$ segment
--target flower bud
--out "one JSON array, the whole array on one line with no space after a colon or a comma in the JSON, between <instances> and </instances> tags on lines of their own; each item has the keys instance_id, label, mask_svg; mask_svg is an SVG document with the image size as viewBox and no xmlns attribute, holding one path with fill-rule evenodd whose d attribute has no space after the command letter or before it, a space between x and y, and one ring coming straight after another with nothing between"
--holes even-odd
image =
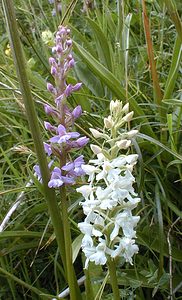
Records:
<instances>
[{"instance_id":1,"label":"flower bud","mask_svg":"<svg viewBox=\"0 0 182 300\"><path fill-rule=\"evenodd\" d=\"M115 104L114 100L111 100L110 105L110 111L112 112L115 105Z\"/></svg>"},{"instance_id":2,"label":"flower bud","mask_svg":"<svg viewBox=\"0 0 182 300\"><path fill-rule=\"evenodd\" d=\"M77 146L78 147L82 148L83 147L88 143L89 139L90 138L88 138L84 136L84 137L79 138L76 142Z\"/></svg>"},{"instance_id":3,"label":"flower bud","mask_svg":"<svg viewBox=\"0 0 182 300\"><path fill-rule=\"evenodd\" d=\"M44 121L44 125L46 130L55 131L56 131L56 127L52 125L48 122Z\"/></svg>"},{"instance_id":4,"label":"flower bud","mask_svg":"<svg viewBox=\"0 0 182 300\"><path fill-rule=\"evenodd\" d=\"M117 147L120 149L126 149L131 145L131 141L129 140L123 139L125 140L123 140L116 142Z\"/></svg>"},{"instance_id":5,"label":"flower bud","mask_svg":"<svg viewBox=\"0 0 182 300\"><path fill-rule=\"evenodd\" d=\"M91 150L95 153L93 154L98 154L102 152L102 150L99 146L91 144L90 146Z\"/></svg>"},{"instance_id":6,"label":"flower bud","mask_svg":"<svg viewBox=\"0 0 182 300\"><path fill-rule=\"evenodd\" d=\"M74 59L71 59L68 63L69 68L70 68L74 67L75 63Z\"/></svg>"},{"instance_id":7,"label":"flower bud","mask_svg":"<svg viewBox=\"0 0 182 300\"><path fill-rule=\"evenodd\" d=\"M73 86L72 87L72 92L78 91L81 87L82 85L82 83L80 82L78 83Z\"/></svg>"},{"instance_id":8,"label":"flower bud","mask_svg":"<svg viewBox=\"0 0 182 300\"><path fill-rule=\"evenodd\" d=\"M132 130L128 132L127 135L128 138L133 138L138 132L138 130Z\"/></svg>"},{"instance_id":9,"label":"flower bud","mask_svg":"<svg viewBox=\"0 0 182 300\"><path fill-rule=\"evenodd\" d=\"M49 60L49 64L52 65L56 65L56 62L54 58L52 57L50 57Z\"/></svg>"},{"instance_id":10,"label":"flower bud","mask_svg":"<svg viewBox=\"0 0 182 300\"><path fill-rule=\"evenodd\" d=\"M74 119L76 119L80 117L82 113L82 109L80 105L79 105L76 107L75 108L72 112L73 113L71 113Z\"/></svg>"},{"instance_id":11,"label":"flower bud","mask_svg":"<svg viewBox=\"0 0 182 300\"><path fill-rule=\"evenodd\" d=\"M127 103L123 106L122 111L123 113L127 114L129 111L129 103Z\"/></svg>"},{"instance_id":12,"label":"flower bud","mask_svg":"<svg viewBox=\"0 0 182 300\"><path fill-rule=\"evenodd\" d=\"M50 106L46 104L44 106L45 113L49 115L51 115L52 114L57 116L58 113Z\"/></svg>"},{"instance_id":13,"label":"flower bud","mask_svg":"<svg viewBox=\"0 0 182 300\"><path fill-rule=\"evenodd\" d=\"M113 124L113 120L112 120L111 116L108 116L108 118L104 118L104 123L105 127L109 129L112 128Z\"/></svg>"},{"instance_id":14,"label":"flower bud","mask_svg":"<svg viewBox=\"0 0 182 300\"><path fill-rule=\"evenodd\" d=\"M55 89L53 85L51 83L47 83L47 90L52 93L54 93Z\"/></svg>"},{"instance_id":15,"label":"flower bud","mask_svg":"<svg viewBox=\"0 0 182 300\"><path fill-rule=\"evenodd\" d=\"M51 68L51 73L53 76L57 75L57 68L53 66Z\"/></svg>"},{"instance_id":16,"label":"flower bud","mask_svg":"<svg viewBox=\"0 0 182 300\"><path fill-rule=\"evenodd\" d=\"M57 32L61 35L63 35L67 33L67 29L63 26L59 26L59 31Z\"/></svg>"},{"instance_id":17,"label":"flower bud","mask_svg":"<svg viewBox=\"0 0 182 300\"><path fill-rule=\"evenodd\" d=\"M62 53L63 49L62 49L61 45L58 44L56 47L56 52L58 53Z\"/></svg>"},{"instance_id":18,"label":"flower bud","mask_svg":"<svg viewBox=\"0 0 182 300\"><path fill-rule=\"evenodd\" d=\"M98 138L102 137L103 133L102 133L97 130L93 128L89 128L89 129L94 137L97 138Z\"/></svg>"},{"instance_id":19,"label":"flower bud","mask_svg":"<svg viewBox=\"0 0 182 300\"><path fill-rule=\"evenodd\" d=\"M113 101L113 99L110 103L110 109L111 113L115 114L120 111L120 110L122 107L122 102L118 101L120 100Z\"/></svg>"},{"instance_id":20,"label":"flower bud","mask_svg":"<svg viewBox=\"0 0 182 300\"><path fill-rule=\"evenodd\" d=\"M132 120L134 113L133 111L128 113L122 118L124 120L122 121L129 122Z\"/></svg>"},{"instance_id":21,"label":"flower bud","mask_svg":"<svg viewBox=\"0 0 182 300\"><path fill-rule=\"evenodd\" d=\"M67 46L71 46L72 44L72 40L70 39L66 41Z\"/></svg>"}]
</instances>

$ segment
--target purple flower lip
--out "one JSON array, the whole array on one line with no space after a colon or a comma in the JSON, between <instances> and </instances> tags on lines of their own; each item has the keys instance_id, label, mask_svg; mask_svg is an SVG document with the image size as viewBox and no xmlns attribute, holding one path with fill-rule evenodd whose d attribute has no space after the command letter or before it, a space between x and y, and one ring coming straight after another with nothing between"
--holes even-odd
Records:
<instances>
[{"instance_id":1,"label":"purple flower lip","mask_svg":"<svg viewBox=\"0 0 182 300\"><path fill-rule=\"evenodd\" d=\"M61 38L57 33L56 36L56 44L61 43Z\"/></svg>"},{"instance_id":2,"label":"purple flower lip","mask_svg":"<svg viewBox=\"0 0 182 300\"><path fill-rule=\"evenodd\" d=\"M61 123L58 127L57 131L59 135L57 135L51 138L49 141L53 143L59 143L57 144L64 143L65 143L72 138L76 138L80 136L81 135L77 132L66 132L66 129Z\"/></svg>"},{"instance_id":3,"label":"purple flower lip","mask_svg":"<svg viewBox=\"0 0 182 300\"><path fill-rule=\"evenodd\" d=\"M71 185L75 183L75 182L74 178L65 176L62 176L61 169L57 167L55 167L52 172L51 178L48 184L49 188L55 188L60 187L64 184L67 185Z\"/></svg>"}]
</instances>

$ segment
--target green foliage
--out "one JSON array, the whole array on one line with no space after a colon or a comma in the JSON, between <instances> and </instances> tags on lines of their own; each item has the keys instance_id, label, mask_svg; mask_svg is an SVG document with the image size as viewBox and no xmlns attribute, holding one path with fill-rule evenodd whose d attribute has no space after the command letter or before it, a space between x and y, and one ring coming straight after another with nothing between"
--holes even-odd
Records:
<instances>
[{"instance_id":1,"label":"green foliage","mask_svg":"<svg viewBox=\"0 0 182 300\"><path fill-rule=\"evenodd\" d=\"M175 1L178 12L175 19L170 18L163 2L173 3L170 1L145 1L149 19L156 67L163 96L161 107L156 105L153 98L153 88L144 32L141 1L119 1L98 0L89 2L94 4L87 7L86 1L77 1L76 5L69 8L70 1L62 1L65 15L64 22L70 26L74 41L74 53L77 64L68 81L74 82L76 78L84 83L82 90L70 98L70 105L81 104L84 110L84 114L76 126L90 137L89 127L98 128L107 114L110 99L120 99L125 104L128 100L131 109L135 112L132 127L140 131L134 143L135 150L139 155L139 162L136 167L136 187L142 200L137 212L141 217L138 227L137 241L140 250L136 256L133 267L118 260L117 276L119 284L121 299L135 299L139 300L150 299L180 299L182 290L180 283L182 274L181 237L181 223L182 173L181 169L182 159L181 131L182 117L181 74L181 54L182 48L179 35L180 29L178 15L180 15L180 1ZM0 130L1 134L0 155L0 220L3 221L12 207L17 204L0 235L0 279L1 283L0 299L49 299L49 295L59 294L67 285L62 263L58 253L55 238L40 184L34 178L32 171L33 166L37 161L18 81L16 75L3 14L1 10L0 62ZM46 43L41 34L48 30L54 33L62 16L52 17L52 7L47 0L29 1L16 0L15 4L20 35L26 61L29 80L43 139L46 140L46 133L43 128L44 113L43 103L51 103L52 99L46 89L46 81L51 79L47 58L51 55L51 40ZM82 219L82 211L79 206L80 196L69 190L69 215L71 223L73 255L74 264L78 279L83 275L82 258L79 251L81 236L76 224ZM108 273L106 269L91 264L88 277L92 285L91 295L96 299L113 299ZM91 154L89 147L84 152L87 161ZM89 299L84 293L84 287L82 284L83 299ZM161 116L158 110L162 107L165 113ZM31 179L36 183L27 186ZM85 283L86 291L90 287ZM47 296L41 296L44 292Z\"/></svg>"}]
</instances>

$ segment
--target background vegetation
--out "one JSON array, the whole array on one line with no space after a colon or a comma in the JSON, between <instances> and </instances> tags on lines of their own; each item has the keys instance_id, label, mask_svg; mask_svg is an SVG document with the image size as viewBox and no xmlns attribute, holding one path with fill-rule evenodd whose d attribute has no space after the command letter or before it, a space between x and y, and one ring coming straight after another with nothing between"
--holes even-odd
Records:
<instances>
[{"instance_id":1,"label":"background vegetation","mask_svg":"<svg viewBox=\"0 0 182 300\"><path fill-rule=\"evenodd\" d=\"M74 45L74 54L77 64L68 81L73 82L77 79L84 83L83 89L70 98L70 105L81 104L85 112L77 125L90 138L88 127L99 127L107 113L110 99L119 99L130 104L130 108L135 112L132 128L138 129L140 133L134 143L134 151L139 154L139 162L135 171L137 180L136 187L142 200L138 210L141 219L138 226L137 241L140 249L139 254L135 256L134 265L125 264L118 267L118 279L121 290L122 299L182 299L182 286L181 225L182 173L181 169L182 157L182 108L181 77L182 27L180 19L182 8L179 1L111 1L107 0L83 1L62 1L62 15L52 16L53 5L44 0L15 0L15 4L19 30L27 64L27 71L43 137L47 138L43 128L44 111L43 104L53 101L46 89L46 81L51 79L48 63L55 32L62 19L71 28ZM0 127L1 136L0 149L0 218L1 222L0 233L0 299L40 299L37 290L54 295L67 288L56 243L40 184L34 178L32 172L33 165L37 162L16 74L8 38L3 11L1 6L0 39ZM72 232L75 266L78 278L82 276L82 256L79 250L81 238L77 224L83 217L79 204L80 196L70 190L69 209ZM90 272L95 299L113 299L105 269L91 265ZM92 155L88 146L84 153L86 160ZM17 208L12 212L11 207ZM82 285L83 295L85 289ZM89 299L87 294L84 299ZM30 183L33 178L34 184Z\"/></svg>"}]
</instances>

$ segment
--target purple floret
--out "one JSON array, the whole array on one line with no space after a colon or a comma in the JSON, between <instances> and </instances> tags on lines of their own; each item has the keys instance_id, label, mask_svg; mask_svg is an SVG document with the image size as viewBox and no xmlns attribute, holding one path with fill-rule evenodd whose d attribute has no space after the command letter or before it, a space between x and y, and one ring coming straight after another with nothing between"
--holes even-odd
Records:
<instances>
[{"instance_id":1,"label":"purple floret","mask_svg":"<svg viewBox=\"0 0 182 300\"><path fill-rule=\"evenodd\" d=\"M68 141L67 144L67 148L65 149L69 150L73 148L77 148L80 149L86 145L88 143L89 139L89 137L88 139L85 135L84 137L82 137L78 139L75 141Z\"/></svg>"},{"instance_id":2,"label":"purple floret","mask_svg":"<svg viewBox=\"0 0 182 300\"><path fill-rule=\"evenodd\" d=\"M71 185L75 183L74 178L65 176L62 176L61 169L57 167L55 167L52 172L51 178L48 184L49 188L56 188L60 187L64 184L67 185Z\"/></svg>"},{"instance_id":3,"label":"purple floret","mask_svg":"<svg viewBox=\"0 0 182 300\"><path fill-rule=\"evenodd\" d=\"M61 124L59 125L57 130L59 135L57 135L51 138L50 141L50 142L55 143L62 144L60 143L65 143L72 138L76 138L80 136L81 135L77 132L66 132L66 128Z\"/></svg>"},{"instance_id":4,"label":"purple floret","mask_svg":"<svg viewBox=\"0 0 182 300\"><path fill-rule=\"evenodd\" d=\"M42 177L39 165L35 165L33 168L35 172L35 174L39 181L42 182Z\"/></svg>"},{"instance_id":5,"label":"purple floret","mask_svg":"<svg viewBox=\"0 0 182 300\"><path fill-rule=\"evenodd\" d=\"M44 142L43 145L44 143L44 149L45 151L48 155L49 157L52 153L52 150L50 145Z\"/></svg>"},{"instance_id":6,"label":"purple floret","mask_svg":"<svg viewBox=\"0 0 182 300\"><path fill-rule=\"evenodd\" d=\"M72 117L73 115L74 120L80 117L82 113L82 109L80 105L76 106L72 112Z\"/></svg>"},{"instance_id":7,"label":"purple floret","mask_svg":"<svg viewBox=\"0 0 182 300\"><path fill-rule=\"evenodd\" d=\"M85 173L82 168L82 166L84 163L83 155L81 155L72 162L68 163L64 166L63 165L62 170L67 171L70 176L72 176L76 177L84 175Z\"/></svg>"}]
</instances>

